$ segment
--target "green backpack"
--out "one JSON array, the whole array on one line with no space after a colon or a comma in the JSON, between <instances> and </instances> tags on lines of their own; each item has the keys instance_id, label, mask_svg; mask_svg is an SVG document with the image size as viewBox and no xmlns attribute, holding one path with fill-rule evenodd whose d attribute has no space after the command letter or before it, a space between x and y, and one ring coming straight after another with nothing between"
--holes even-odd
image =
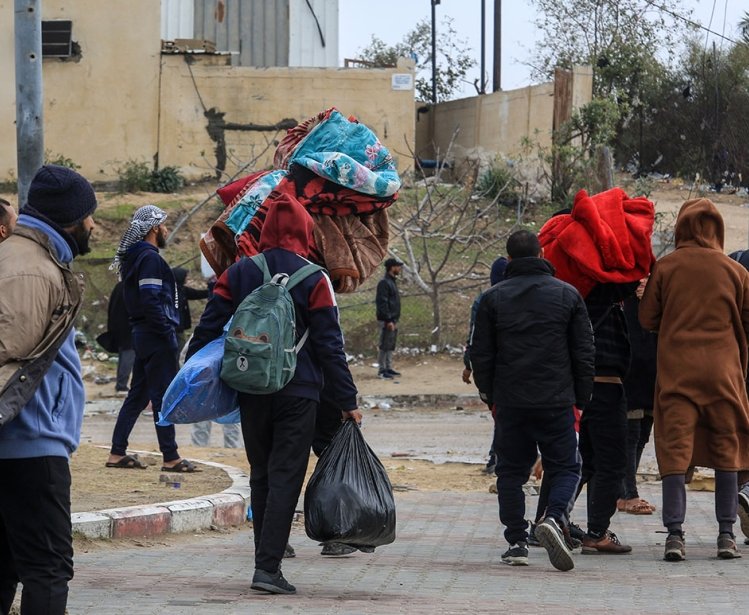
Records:
<instances>
[{"instance_id":1,"label":"green backpack","mask_svg":"<svg viewBox=\"0 0 749 615\"><path fill-rule=\"evenodd\" d=\"M318 271L323 271L322 267L312 264L305 265L293 274L279 273L271 277L263 253L252 257L253 261L263 273L264 282L241 302L230 322L226 336L220 377L229 386L243 393L260 394L271 394L284 388L294 376L298 353L306 342L309 330L296 343L296 324L294 303L289 291L310 275Z\"/></svg>"}]
</instances>

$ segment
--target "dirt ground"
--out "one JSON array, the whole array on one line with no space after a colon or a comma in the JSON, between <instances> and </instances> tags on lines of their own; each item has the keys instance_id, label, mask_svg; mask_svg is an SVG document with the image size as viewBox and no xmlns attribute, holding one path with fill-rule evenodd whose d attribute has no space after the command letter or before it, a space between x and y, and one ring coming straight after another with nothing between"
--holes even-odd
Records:
<instances>
[{"instance_id":1,"label":"dirt ground","mask_svg":"<svg viewBox=\"0 0 749 615\"><path fill-rule=\"evenodd\" d=\"M200 466L201 472L186 474L165 473L161 471L161 456L140 455L141 460L149 466L144 470L109 468L103 467L107 452L96 446L84 444L73 455L71 461L71 471L73 478L72 496L72 512L80 512L182 499L219 492L231 486L231 481L223 470L208 466Z\"/></svg>"}]
</instances>

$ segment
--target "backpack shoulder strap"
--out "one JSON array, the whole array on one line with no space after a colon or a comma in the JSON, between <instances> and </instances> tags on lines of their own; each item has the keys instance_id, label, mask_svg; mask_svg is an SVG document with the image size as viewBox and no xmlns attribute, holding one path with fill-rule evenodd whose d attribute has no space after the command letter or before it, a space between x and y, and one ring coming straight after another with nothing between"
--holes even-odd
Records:
<instances>
[{"instance_id":1,"label":"backpack shoulder strap","mask_svg":"<svg viewBox=\"0 0 749 615\"><path fill-rule=\"evenodd\" d=\"M261 253L250 257L254 263L260 270L263 274L263 282L266 283L270 282L272 277L269 271L266 260L263 254Z\"/></svg>"},{"instance_id":2,"label":"backpack shoulder strap","mask_svg":"<svg viewBox=\"0 0 749 615\"><path fill-rule=\"evenodd\" d=\"M314 273L318 271L325 271L321 266L310 263L302 267L290 276L286 284L286 289L291 290L295 286Z\"/></svg>"}]
</instances>

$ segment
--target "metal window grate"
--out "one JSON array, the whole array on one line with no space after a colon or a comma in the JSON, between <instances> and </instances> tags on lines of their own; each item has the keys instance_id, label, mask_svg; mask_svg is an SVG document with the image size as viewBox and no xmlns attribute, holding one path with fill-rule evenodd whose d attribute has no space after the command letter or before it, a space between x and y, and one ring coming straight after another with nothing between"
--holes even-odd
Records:
<instances>
[{"instance_id":1,"label":"metal window grate","mask_svg":"<svg viewBox=\"0 0 749 615\"><path fill-rule=\"evenodd\" d=\"M68 20L55 20L53 21L42 21L42 57L48 58L51 57L63 58L72 56L72 21Z\"/></svg>"}]
</instances>

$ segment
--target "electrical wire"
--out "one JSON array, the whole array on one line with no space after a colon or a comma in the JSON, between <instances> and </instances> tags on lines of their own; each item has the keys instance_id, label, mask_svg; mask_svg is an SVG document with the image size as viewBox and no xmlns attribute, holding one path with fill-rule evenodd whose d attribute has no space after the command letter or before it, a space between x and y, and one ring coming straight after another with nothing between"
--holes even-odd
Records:
<instances>
[{"instance_id":1,"label":"electrical wire","mask_svg":"<svg viewBox=\"0 0 749 615\"><path fill-rule=\"evenodd\" d=\"M734 44L739 43L736 40L712 30L699 23L656 3L654 0L643 0L649 5L689 24L699 29L704 30L718 37Z\"/></svg>"}]
</instances>

